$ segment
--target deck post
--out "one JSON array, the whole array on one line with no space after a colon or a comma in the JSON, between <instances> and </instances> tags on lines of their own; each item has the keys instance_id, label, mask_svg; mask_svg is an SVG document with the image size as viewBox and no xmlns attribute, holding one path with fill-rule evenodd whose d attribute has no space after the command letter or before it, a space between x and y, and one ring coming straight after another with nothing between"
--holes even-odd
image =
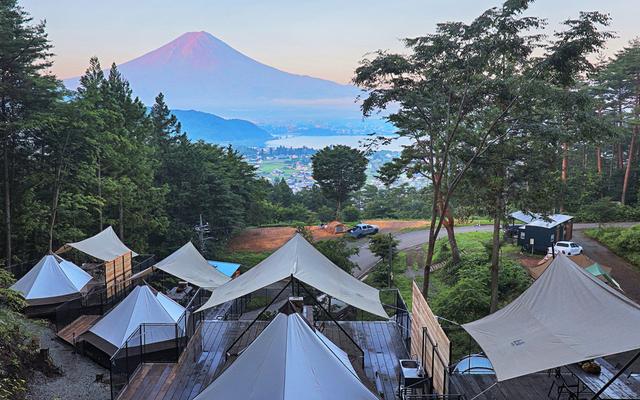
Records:
<instances>
[{"instance_id":1,"label":"deck post","mask_svg":"<svg viewBox=\"0 0 640 400\"><path fill-rule=\"evenodd\" d=\"M364 351L355 341L344 329L333 317L317 300L315 296L313 296L302 282L298 281L298 287L302 287L305 292L313 299L314 303L320 307L324 313L328 315L328 316L335 324L347 337L356 347L360 351L362 355L362 367L364 370L365 364L364 355Z\"/></svg>"},{"instance_id":2,"label":"deck post","mask_svg":"<svg viewBox=\"0 0 640 400\"><path fill-rule=\"evenodd\" d=\"M271 301L270 303L265 306L265 307L256 317L249 325L227 349L225 352L225 360L229 357L229 352L233 347L244 335L254 324L265 312L277 299L284 291L289 285L292 285L293 277L292 278L289 283L287 283Z\"/></svg>"}]
</instances>

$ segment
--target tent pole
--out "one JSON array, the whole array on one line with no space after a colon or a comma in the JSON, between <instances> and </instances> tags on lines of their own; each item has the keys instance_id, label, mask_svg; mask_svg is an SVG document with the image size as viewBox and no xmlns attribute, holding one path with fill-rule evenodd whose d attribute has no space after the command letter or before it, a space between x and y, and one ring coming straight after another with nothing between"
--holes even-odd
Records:
<instances>
[{"instance_id":1,"label":"tent pole","mask_svg":"<svg viewBox=\"0 0 640 400\"><path fill-rule=\"evenodd\" d=\"M265 306L265 307L249 325L238 337L225 351L225 360L230 355L229 352L233 347L255 323L279 297L292 282L292 280L290 280L271 301L270 303Z\"/></svg>"},{"instance_id":2,"label":"tent pole","mask_svg":"<svg viewBox=\"0 0 640 400\"><path fill-rule=\"evenodd\" d=\"M317 300L309 291L304 283L296 279L299 287L301 286L306 293L312 298L315 304L319 306L322 310L335 324L347 337L356 347L360 351L362 355L362 366L364 369L364 351L355 341L344 329L333 317Z\"/></svg>"},{"instance_id":3,"label":"tent pole","mask_svg":"<svg viewBox=\"0 0 640 400\"><path fill-rule=\"evenodd\" d=\"M597 400L602 393L620 376L640 357L640 351L637 352L624 366L590 399L593 400Z\"/></svg>"}]
</instances>

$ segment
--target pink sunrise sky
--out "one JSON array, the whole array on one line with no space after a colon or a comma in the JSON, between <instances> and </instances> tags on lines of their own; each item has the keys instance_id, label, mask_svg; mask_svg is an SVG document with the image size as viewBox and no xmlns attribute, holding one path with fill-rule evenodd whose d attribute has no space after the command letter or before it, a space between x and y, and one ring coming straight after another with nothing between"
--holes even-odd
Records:
<instances>
[{"instance_id":1,"label":"pink sunrise sky","mask_svg":"<svg viewBox=\"0 0 640 400\"><path fill-rule=\"evenodd\" d=\"M62 78L80 75L85 70L89 57L97 55L105 66L113 62L120 64L156 48L189 31L207 31L252 58L283 70L348 83L358 63L366 53L380 49L402 51L400 38L417 36L432 32L438 22L453 20L469 21L487 8L498 5L500 1L478 0L354 0L350 1L328 0L321 1L301 0L219 0L215 1L195 0L178 2L165 0L90 2L78 0L25 0L20 3L36 20L46 20L48 33L54 45L55 61L53 72ZM613 19L611 29L619 36L609 42L606 55L614 54L630 40L640 35L637 22L640 12L640 3L636 0L539 0L531 6L530 14L548 19L550 28L557 28L560 21L577 15L579 10L598 10L609 13Z\"/></svg>"}]
</instances>

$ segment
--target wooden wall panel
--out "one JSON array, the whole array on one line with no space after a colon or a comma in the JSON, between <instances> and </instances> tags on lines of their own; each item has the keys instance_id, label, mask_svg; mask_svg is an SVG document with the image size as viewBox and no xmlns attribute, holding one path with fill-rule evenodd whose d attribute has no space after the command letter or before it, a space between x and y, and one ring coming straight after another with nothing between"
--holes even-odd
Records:
<instances>
[{"instance_id":1,"label":"wooden wall panel","mask_svg":"<svg viewBox=\"0 0 640 400\"><path fill-rule=\"evenodd\" d=\"M435 390L440 394L444 394L448 392L445 380L445 374L450 362L450 341L446 334L440 325L417 285L413 281L412 297L411 354L416 355L422 362L426 373L432 378Z\"/></svg>"},{"instance_id":2,"label":"wooden wall panel","mask_svg":"<svg viewBox=\"0 0 640 400\"><path fill-rule=\"evenodd\" d=\"M113 260L104 263L105 269L105 279L107 291L107 296L110 297L122 290L123 290L124 286L130 284L128 280L132 274L132 254L129 252Z\"/></svg>"}]
</instances>

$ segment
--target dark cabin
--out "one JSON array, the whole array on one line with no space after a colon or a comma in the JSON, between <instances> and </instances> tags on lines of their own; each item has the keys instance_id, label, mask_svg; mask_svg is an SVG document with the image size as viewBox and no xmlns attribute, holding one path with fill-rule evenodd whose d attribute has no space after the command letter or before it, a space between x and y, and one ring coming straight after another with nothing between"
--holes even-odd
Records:
<instances>
[{"instance_id":1,"label":"dark cabin","mask_svg":"<svg viewBox=\"0 0 640 400\"><path fill-rule=\"evenodd\" d=\"M518 226L517 244L526 252L546 253L551 246L556 242L561 241L568 241L572 239L573 227L573 217L568 215L557 214L546 216L542 216L535 214L528 214L518 211L510 214L512 219L522 221L523 225Z\"/></svg>"}]
</instances>

